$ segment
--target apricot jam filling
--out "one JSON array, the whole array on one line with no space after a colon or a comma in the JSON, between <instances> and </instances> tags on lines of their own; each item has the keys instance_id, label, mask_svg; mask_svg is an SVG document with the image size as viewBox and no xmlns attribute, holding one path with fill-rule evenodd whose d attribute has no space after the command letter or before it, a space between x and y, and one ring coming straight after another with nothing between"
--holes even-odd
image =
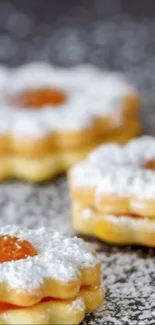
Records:
<instances>
[{"instance_id":1,"label":"apricot jam filling","mask_svg":"<svg viewBox=\"0 0 155 325\"><path fill-rule=\"evenodd\" d=\"M0 236L0 263L19 260L21 259L25 259L29 256L31 256L32 257L37 255L38 254L36 249L35 249L31 243L25 240L20 240L19 238L6 235L2 235L4 236Z\"/></svg>"},{"instance_id":2,"label":"apricot jam filling","mask_svg":"<svg viewBox=\"0 0 155 325\"><path fill-rule=\"evenodd\" d=\"M23 108L30 109L40 109L45 106L51 105L58 106L65 103L67 99L67 95L62 91L53 88L38 88L34 89L28 89L21 92L11 97L9 101L10 104L25 109Z\"/></svg>"},{"instance_id":3,"label":"apricot jam filling","mask_svg":"<svg viewBox=\"0 0 155 325\"><path fill-rule=\"evenodd\" d=\"M155 170L155 159L151 160L150 160L146 162L143 166L145 169Z\"/></svg>"},{"instance_id":4,"label":"apricot jam filling","mask_svg":"<svg viewBox=\"0 0 155 325\"><path fill-rule=\"evenodd\" d=\"M126 215L132 218L139 219L143 218L144 217L134 213L129 213ZM115 214L116 218L117 216L118 218L124 216L122 217L126 216L125 212L124 214Z\"/></svg>"},{"instance_id":5,"label":"apricot jam filling","mask_svg":"<svg viewBox=\"0 0 155 325\"><path fill-rule=\"evenodd\" d=\"M0 302L0 313L10 310L16 309L17 308L21 308L14 305L7 303Z\"/></svg>"},{"instance_id":6,"label":"apricot jam filling","mask_svg":"<svg viewBox=\"0 0 155 325\"><path fill-rule=\"evenodd\" d=\"M27 242L29 241L19 239L19 238L6 235L2 235L4 236L0 236L0 263L15 261L22 259L25 259L30 256L32 257L38 255L37 251L30 242ZM17 306L12 305L8 303L6 303L0 302L0 312L2 312L11 309L17 308Z\"/></svg>"}]
</instances>

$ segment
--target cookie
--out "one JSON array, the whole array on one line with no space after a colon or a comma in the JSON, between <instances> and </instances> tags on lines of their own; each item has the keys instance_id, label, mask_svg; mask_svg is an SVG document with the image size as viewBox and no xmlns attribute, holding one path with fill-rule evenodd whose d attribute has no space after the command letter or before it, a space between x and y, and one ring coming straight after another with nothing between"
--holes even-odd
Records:
<instances>
[{"instance_id":1,"label":"cookie","mask_svg":"<svg viewBox=\"0 0 155 325\"><path fill-rule=\"evenodd\" d=\"M7 324L24 323L35 324L63 324L68 323L79 324L83 319L86 313L94 310L99 307L103 300L104 294L101 282L101 265L95 252L90 251L84 241L75 237L71 239L52 230L43 228L30 230L11 225L0 228L0 271L1 275L0 282L0 322Z\"/></svg>"},{"instance_id":2,"label":"cookie","mask_svg":"<svg viewBox=\"0 0 155 325\"><path fill-rule=\"evenodd\" d=\"M139 244L147 246L155 246L155 177L155 138L148 136L144 136L133 140L123 146L116 144L103 145L88 155L86 160L74 166L69 173L69 178L72 200L72 210L74 227L79 231L91 235L95 235L102 239L112 243L123 244Z\"/></svg>"},{"instance_id":3,"label":"cookie","mask_svg":"<svg viewBox=\"0 0 155 325\"><path fill-rule=\"evenodd\" d=\"M117 73L103 72L94 67L86 65L68 69L59 68L55 68L47 64L39 63L33 63L14 69L0 68L0 75L1 80L0 87L0 159L1 163L0 174L0 179L15 177L38 182L43 181L65 171L75 163L82 159L94 148L102 143L114 140L123 143L132 138L140 134L141 128L138 115L139 111L139 96L133 85L122 75Z\"/></svg>"}]
</instances>

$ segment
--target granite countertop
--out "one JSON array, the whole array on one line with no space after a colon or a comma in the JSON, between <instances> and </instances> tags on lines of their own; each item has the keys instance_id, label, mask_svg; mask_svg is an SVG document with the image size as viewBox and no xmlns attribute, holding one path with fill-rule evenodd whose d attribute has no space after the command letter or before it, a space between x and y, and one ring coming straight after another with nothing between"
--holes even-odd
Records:
<instances>
[{"instance_id":1,"label":"granite countertop","mask_svg":"<svg viewBox=\"0 0 155 325\"><path fill-rule=\"evenodd\" d=\"M59 17L51 24L44 19L38 23L37 17L32 10L20 8L19 1L14 1L14 5L8 1L1 1L0 6L0 59L3 64L17 65L26 61L41 60L50 61L56 64L68 66L84 62L88 62L107 69L124 71L133 81L141 92L142 102L141 117L145 134L155 134L155 116L154 112L155 98L155 52L154 39L155 21L147 17L137 19L127 16L120 12L103 20L100 16L94 18L88 7L84 8L80 6L72 9L64 16ZM97 240L87 238L97 250L103 262L103 279L106 291L106 297L103 306L96 312L87 316L83 324L95 325L100 324L108 325L119 324L127 325L150 324L155 324L155 250L137 247L119 247L107 245ZM0 226L9 223L17 223L28 226L52 226L59 230L73 234L70 218L70 210L69 195L65 175L55 179L47 184L37 185L19 182L7 182L0 185Z\"/></svg>"}]
</instances>

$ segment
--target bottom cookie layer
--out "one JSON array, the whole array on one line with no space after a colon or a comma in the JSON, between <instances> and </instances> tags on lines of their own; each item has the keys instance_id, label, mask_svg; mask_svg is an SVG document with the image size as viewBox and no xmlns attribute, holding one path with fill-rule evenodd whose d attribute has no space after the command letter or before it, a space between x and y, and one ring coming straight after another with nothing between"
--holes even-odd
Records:
<instances>
[{"instance_id":1,"label":"bottom cookie layer","mask_svg":"<svg viewBox=\"0 0 155 325\"><path fill-rule=\"evenodd\" d=\"M140 127L139 123L135 121L132 126L128 129L124 130L122 133L110 135L104 139L100 139L100 142L91 144L90 146L84 148L80 148L80 149L61 152L56 154L52 154L38 159L14 156L0 156L0 180L11 178L19 178L34 182L41 182L50 179L56 175L66 171L74 164L84 159L90 150L102 143L113 142L111 141L117 142L122 144L126 142L132 138L140 134Z\"/></svg>"},{"instance_id":2,"label":"bottom cookie layer","mask_svg":"<svg viewBox=\"0 0 155 325\"><path fill-rule=\"evenodd\" d=\"M141 245L149 247L155 247L155 220L141 217L126 216L104 215L100 214L91 208L85 207L79 202L75 202L72 207L73 225L76 231L86 235L96 236L98 238L102 240L112 244L125 245Z\"/></svg>"},{"instance_id":3,"label":"bottom cookie layer","mask_svg":"<svg viewBox=\"0 0 155 325\"><path fill-rule=\"evenodd\" d=\"M47 298L47 301L42 302L33 307L21 308L16 308L14 307L4 312L0 312L0 324L38 324L36 325L43 324L79 324L84 318L86 313L91 312L99 307L102 303L104 298L104 294L103 289L99 286L94 287L90 287L89 289L86 287L81 289L80 294L77 298L70 300L59 300L54 299L52 300Z\"/></svg>"}]
</instances>

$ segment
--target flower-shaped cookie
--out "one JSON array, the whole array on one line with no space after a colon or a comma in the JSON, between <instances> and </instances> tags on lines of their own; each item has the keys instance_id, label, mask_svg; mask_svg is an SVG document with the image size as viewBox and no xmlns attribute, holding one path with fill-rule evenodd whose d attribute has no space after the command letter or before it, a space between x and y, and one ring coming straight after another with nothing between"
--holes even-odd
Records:
<instances>
[{"instance_id":1,"label":"flower-shaped cookie","mask_svg":"<svg viewBox=\"0 0 155 325\"><path fill-rule=\"evenodd\" d=\"M0 73L0 165L0 179L13 176L20 177L34 181L39 181L47 179L60 172L64 171L74 163L80 160L93 148L100 143L114 140L120 142L124 142L140 133L140 126L137 115L139 104L138 96L134 87L122 75L115 73L100 72L97 68L90 66L81 66L69 69L55 68L47 64L34 63L15 69L8 69L1 66Z\"/></svg>"},{"instance_id":2,"label":"flower-shaped cookie","mask_svg":"<svg viewBox=\"0 0 155 325\"><path fill-rule=\"evenodd\" d=\"M101 146L93 152L88 155L87 159L83 162L74 166L70 172L69 178L73 204L73 222L76 229L82 232L90 234L95 234L102 239L112 243L125 244L142 244L148 246L155 246L155 138L147 136L130 141L127 145L123 146L115 144Z\"/></svg>"},{"instance_id":3,"label":"flower-shaped cookie","mask_svg":"<svg viewBox=\"0 0 155 325\"><path fill-rule=\"evenodd\" d=\"M36 317L31 324L36 324L34 320L41 325L42 317L47 318L48 322L54 324L58 322L61 324L63 317L78 324L83 318L86 312L96 309L101 303L103 299L103 290L101 286L101 266L95 252L91 253L84 241L75 237L71 238L66 237L56 232L42 228L34 230L23 229L17 226L6 226L0 229L0 320L6 321L7 324L12 324L14 318L17 322L21 319L21 325L25 321L19 317L23 314L25 319ZM90 298L95 298L96 302L91 304ZM72 317L75 311L75 321ZM63 315L66 309L66 316Z\"/></svg>"}]
</instances>

